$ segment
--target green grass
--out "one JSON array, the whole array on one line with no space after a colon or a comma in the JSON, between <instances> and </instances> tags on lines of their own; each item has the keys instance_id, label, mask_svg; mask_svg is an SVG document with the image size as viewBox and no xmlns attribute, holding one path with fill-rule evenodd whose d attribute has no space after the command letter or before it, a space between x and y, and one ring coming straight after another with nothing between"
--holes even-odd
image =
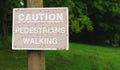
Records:
<instances>
[{"instance_id":1,"label":"green grass","mask_svg":"<svg viewBox=\"0 0 120 70\"><path fill-rule=\"evenodd\" d=\"M45 51L46 63L46 70L120 70L120 48L107 47L97 46L83 44L71 43L70 44L70 49L67 51ZM17 51L5 50L1 50L0 53L0 70L27 70L27 56L26 51Z\"/></svg>"},{"instance_id":2,"label":"green grass","mask_svg":"<svg viewBox=\"0 0 120 70\"><path fill-rule=\"evenodd\" d=\"M8 49L4 49L6 50L1 50L0 53L0 70L27 70L27 66L26 68L27 64L26 59L27 59L26 52L24 51L12 51Z\"/></svg>"}]
</instances>

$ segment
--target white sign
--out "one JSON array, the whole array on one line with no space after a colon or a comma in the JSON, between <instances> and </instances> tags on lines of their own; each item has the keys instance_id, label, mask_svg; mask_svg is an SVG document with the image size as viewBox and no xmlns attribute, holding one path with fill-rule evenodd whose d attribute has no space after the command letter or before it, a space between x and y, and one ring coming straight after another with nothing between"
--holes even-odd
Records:
<instances>
[{"instance_id":1,"label":"white sign","mask_svg":"<svg viewBox=\"0 0 120 70\"><path fill-rule=\"evenodd\" d=\"M68 39L69 35L68 30L69 30L68 23L68 8L64 7L66 8L62 7L64 8L14 8L13 11L13 29L12 33L13 31L12 44L12 49L15 50L65 50L63 49L67 50L69 49L68 44L69 43Z\"/></svg>"}]
</instances>

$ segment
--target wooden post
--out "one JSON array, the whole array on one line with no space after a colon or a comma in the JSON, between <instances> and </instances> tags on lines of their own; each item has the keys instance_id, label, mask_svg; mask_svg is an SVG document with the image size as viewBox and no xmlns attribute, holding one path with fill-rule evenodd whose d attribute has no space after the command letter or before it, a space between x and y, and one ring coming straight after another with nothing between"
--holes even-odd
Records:
<instances>
[{"instance_id":1,"label":"wooden post","mask_svg":"<svg viewBox=\"0 0 120 70\"><path fill-rule=\"evenodd\" d=\"M33 8L37 7L38 8L43 7L43 0L27 0L27 5L25 6L29 7L33 7Z\"/></svg>"},{"instance_id":2,"label":"wooden post","mask_svg":"<svg viewBox=\"0 0 120 70\"><path fill-rule=\"evenodd\" d=\"M45 62L44 51L28 51L28 70L45 70Z\"/></svg>"},{"instance_id":3,"label":"wooden post","mask_svg":"<svg viewBox=\"0 0 120 70\"><path fill-rule=\"evenodd\" d=\"M44 51L43 50L39 51L36 50L32 51L28 51L28 70L45 70L45 60ZM29 8L34 8L32 7L36 8L43 7L43 0L27 0L26 3L28 5L25 5Z\"/></svg>"}]
</instances>

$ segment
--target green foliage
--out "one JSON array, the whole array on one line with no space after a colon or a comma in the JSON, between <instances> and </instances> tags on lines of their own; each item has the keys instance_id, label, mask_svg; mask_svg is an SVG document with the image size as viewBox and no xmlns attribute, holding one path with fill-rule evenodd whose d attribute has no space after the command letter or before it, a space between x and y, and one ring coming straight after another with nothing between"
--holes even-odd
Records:
<instances>
[{"instance_id":1,"label":"green foliage","mask_svg":"<svg viewBox=\"0 0 120 70\"><path fill-rule=\"evenodd\" d=\"M119 21L120 17L120 1L118 0L97 0L99 1L93 0L66 0L67 1L63 1L65 2L61 4L61 1L59 5L60 6L66 6L70 9L69 10L70 15L69 13L70 29L70 33L79 33L80 36L80 33L78 32L89 30L87 31L92 31L94 28L94 31L92 32L94 36L103 38L101 40L103 41L108 40L111 42L108 44L114 44L116 39L117 38L118 44L120 41L118 37L117 37L116 37L116 33L119 37L120 35L120 19ZM99 32L103 34L104 35L98 36L101 34L96 34L96 32ZM107 36L109 35L111 34L111 36ZM45 3L46 5L46 2Z\"/></svg>"},{"instance_id":2,"label":"green foliage","mask_svg":"<svg viewBox=\"0 0 120 70\"><path fill-rule=\"evenodd\" d=\"M107 33L103 35L106 36L109 34L110 35L111 33L111 36L105 38L111 41L111 44L115 44L117 42L118 45L120 41L119 36L120 38L120 19L119 21L120 17L120 1L118 0L110 0L108 1L104 0L100 0L98 1L93 1L91 4L93 5L91 6L93 9L93 13L92 11L90 17L92 17L92 20L95 26L97 27L101 27L101 31L102 29L104 34L105 31Z\"/></svg>"},{"instance_id":3,"label":"green foliage","mask_svg":"<svg viewBox=\"0 0 120 70\"><path fill-rule=\"evenodd\" d=\"M82 16L79 18L77 18L72 21L71 20L71 25L70 25L73 32L77 32L77 33L81 32L81 30L85 28L90 31L94 30L93 29L91 20L86 16Z\"/></svg>"},{"instance_id":4,"label":"green foliage","mask_svg":"<svg viewBox=\"0 0 120 70\"><path fill-rule=\"evenodd\" d=\"M88 15L87 11L87 7L86 4L81 1L77 0L79 1L71 0L64 0L66 1L60 0L45 0L44 2L44 6L47 7L68 7L69 9L69 22L70 26L69 24L70 28L71 32L70 30L71 34L73 32L78 33L82 31L80 30L86 29L90 31L94 30L93 29L92 22L88 16L87 13Z\"/></svg>"}]
</instances>

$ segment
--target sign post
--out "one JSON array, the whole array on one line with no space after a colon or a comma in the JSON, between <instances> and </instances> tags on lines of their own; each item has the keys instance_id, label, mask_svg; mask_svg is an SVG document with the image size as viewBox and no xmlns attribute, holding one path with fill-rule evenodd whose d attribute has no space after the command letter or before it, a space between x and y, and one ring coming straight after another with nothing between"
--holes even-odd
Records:
<instances>
[{"instance_id":1,"label":"sign post","mask_svg":"<svg viewBox=\"0 0 120 70\"><path fill-rule=\"evenodd\" d=\"M34 51L29 50L28 53L28 70L45 70L45 60L44 51L43 50L37 51L39 50L32 50ZM42 7L43 7L43 0L27 0L26 4L27 3L26 7L27 5L28 9L30 7L39 7L37 8Z\"/></svg>"},{"instance_id":2,"label":"sign post","mask_svg":"<svg viewBox=\"0 0 120 70\"><path fill-rule=\"evenodd\" d=\"M44 50L68 50L69 48L68 44L69 42L68 37L69 39L69 35L68 18L68 8L64 7L50 8L39 8L43 6L43 1L41 0L28 0L26 1L27 5L27 8L14 8L13 11L13 26L12 49L15 50L28 50L28 70L45 70L45 61ZM39 50L41 51L38 51Z\"/></svg>"}]
</instances>

